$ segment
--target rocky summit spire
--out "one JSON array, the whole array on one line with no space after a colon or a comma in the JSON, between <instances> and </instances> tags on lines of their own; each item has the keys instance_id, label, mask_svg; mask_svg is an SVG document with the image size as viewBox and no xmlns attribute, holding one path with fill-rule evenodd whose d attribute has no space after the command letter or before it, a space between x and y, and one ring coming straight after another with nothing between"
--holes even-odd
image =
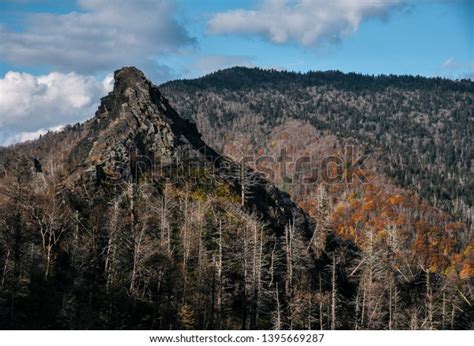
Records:
<instances>
[{"instance_id":1,"label":"rocky summit spire","mask_svg":"<svg viewBox=\"0 0 474 346\"><path fill-rule=\"evenodd\" d=\"M135 67L131 66L132 67L124 67L115 71L114 73L115 87L116 88L123 86L127 87L132 85L145 84L151 84L146 78L142 71L141 71Z\"/></svg>"},{"instance_id":2,"label":"rocky summit spire","mask_svg":"<svg viewBox=\"0 0 474 346\"><path fill-rule=\"evenodd\" d=\"M188 148L205 146L194 124L181 118L162 95L157 87L150 82L141 71L134 67L125 67L114 72L115 81L113 90L103 98L94 118L86 126L88 135L83 138L71 154L72 164L92 167L99 165L104 166L104 171L114 175L126 176L133 173L133 160L137 158L152 165L158 160L161 162L173 160L179 148L186 144Z\"/></svg>"}]
</instances>

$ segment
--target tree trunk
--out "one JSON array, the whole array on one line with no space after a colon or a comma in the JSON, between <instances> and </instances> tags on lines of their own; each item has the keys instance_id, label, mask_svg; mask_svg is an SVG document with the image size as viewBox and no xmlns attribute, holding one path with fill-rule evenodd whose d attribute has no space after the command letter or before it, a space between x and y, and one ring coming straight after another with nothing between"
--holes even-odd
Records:
<instances>
[{"instance_id":1,"label":"tree trunk","mask_svg":"<svg viewBox=\"0 0 474 346\"><path fill-rule=\"evenodd\" d=\"M331 329L334 330L336 329L336 262L335 255L333 252L332 259L332 263L331 270L332 274L331 281L332 288L331 297Z\"/></svg>"}]
</instances>

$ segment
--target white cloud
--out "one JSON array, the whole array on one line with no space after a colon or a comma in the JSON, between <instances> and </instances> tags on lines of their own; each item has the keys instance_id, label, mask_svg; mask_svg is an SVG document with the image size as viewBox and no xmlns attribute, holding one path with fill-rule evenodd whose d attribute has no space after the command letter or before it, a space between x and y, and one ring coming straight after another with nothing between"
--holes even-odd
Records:
<instances>
[{"instance_id":1,"label":"white cloud","mask_svg":"<svg viewBox=\"0 0 474 346\"><path fill-rule=\"evenodd\" d=\"M337 41L355 32L363 20L373 17L383 17L387 15L389 10L402 4L402 0L387 0L383 1L361 0L264 0L259 8L252 10L245 10L239 9L216 14L208 23L208 32L214 34L229 34L258 35L278 44L290 42L297 42L305 46L315 45L325 40L330 42Z\"/></svg>"},{"instance_id":2,"label":"white cloud","mask_svg":"<svg viewBox=\"0 0 474 346\"><path fill-rule=\"evenodd\" d=\"M107 0L78 0L78 5L81 11L64 14L34 13L27 17L24 31L11 31L0 27L0 53L2 60L6 60L17 66L34 66L43 65L58 71L73 71L81 73L91 73L113 69L126 65L136 65L151 74L159 67L153 62L157 56L170 52L175 53L184 47L195 42L175 18L175 4L170 0L116 0L112 3Z\"/></svg>"},{"instance_id":3,"label":"white cloud","mask_svg":"<svg viewBox=\"0 0 474 346\"><path fill-rule=\"evenodd\" d=\"M457 69L461 66L455 61L454 57L451 57L447 59L441 64L442 68L449 69Z\"/></svg>"},{"instance_id":4,"label":"white cloud","mask_svg":"<svg viewBox=\"0 0 474 346\"><path fill-rule=\"evenodd\" d=\"M27 73L9 72L0 81L0 144L10 144L14 142L29 139L55 127L65 124L78 122L92 116L97 108L100 97L112 89L112 76L108 75L103 81L99 81L93 77L82 76L74 73L65 74L54 72L47 75L35 76Z\"/></svg>"},{"instance_id":5,"label":"white cloud","mask_svg":"<svg viewBox=\"0 0 474 346\"><path fill-rule=\"evenodd\" d=\"M192 66L193 70L197 71L199 75L204 75L218 70L236 66L254 67L255 65L251 62L251 58L246 56L236 56L214 55L210 55L199 58Z\"/></svg>"}]
</instances>

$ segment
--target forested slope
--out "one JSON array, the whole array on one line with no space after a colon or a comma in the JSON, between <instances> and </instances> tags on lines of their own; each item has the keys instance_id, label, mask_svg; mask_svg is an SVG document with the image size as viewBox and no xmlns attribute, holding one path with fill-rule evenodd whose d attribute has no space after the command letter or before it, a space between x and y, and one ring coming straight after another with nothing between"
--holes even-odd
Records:
<instances>
[{"instance_id":1,"label":"forested slope","mask_svg":"<svg viewBox=\"0 0 474 346\"><path fill-rule=\"evenodd\" d=\"M470 138L454 134L470 134L472 83L408 77L368 77L335 73L293 74L237 68L220 72L196 81L177 81L157 88L134 68L116 70L114 90L105 97L93 118L30 142L0 149L0 328L145 329L472 329L472 286L474 251L469 220L469 178ZM432 101L441 131L434 130L432 119L405 110L422 108L431 102L417 101L418 94ZM424 159L422 145L426 137L435 139L436 165ZM453 139L455 164L448 166L440 139ZM430 188L423 190L423 176L416 169L433 172L445 180L428 180ZM412 178L402 186L394 171L402 170ZM395 116L386 109L395 95L402 95L392 106L401 109ZM407 169L405 149L413 149L414 163ZM439 195L451 181L456 186L452 195ZM462 127L453 115L456 111L467 123ZM389 141L398 149L389 151L382 142ZM382 109L390 120L380 120Z\"/></svg>"},{"instance_id":2,"label":"forested slope","mask_svg":"<svg viewBox=\"0 0 474 346\"><path fill-rule=\"evenodd\" d=\"M471 80L454 81L438 78L429 78L410 76L369 76L352 73L346 74L335 71L298 73L236 67L214 73L198 79L167 82L162 87L163 91L176 105L183 116L195 119L201 131L214 146L221 147L227 139L224 134L242 133L252 137L257 143L263 134L268 135L274 127L290 119L296 119L307 123L322 131L326 130L341 138L355 138L367 152L379 154L383 170L396 184L413 189L431 204L472 223L474 196L473 152L474 100L474 84Z\"/></svg>"}]
</instances>

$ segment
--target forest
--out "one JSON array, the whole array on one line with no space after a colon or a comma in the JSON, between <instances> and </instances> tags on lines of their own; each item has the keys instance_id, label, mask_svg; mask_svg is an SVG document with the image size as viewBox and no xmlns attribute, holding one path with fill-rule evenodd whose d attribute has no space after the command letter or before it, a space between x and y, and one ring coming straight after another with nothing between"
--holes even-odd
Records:
<instances>
[{"instance_id":1,"label":"forest","mask_svg":"<svg viewBox=\"0 0 474 346\"><path fill-rule=\"evenodd\" d=\"M236 67L216 72L198 79L172 81L160 86L164 93L173 103L182 116L194 120L208 142L218 149L243 134L249 136L254 146L261 146L273 129L289 120L298 120L320 131L327 132L345 140L352 139L366 151L377 155L384 174L391 178L394 183L415 191L434 206L455 214L472 225L473 219L474 178L472 169L473 155L473 103L474 83L469 80L452 81L447 79L389 75L371 76L353 73L345 74L337 71L298 73Z\"/></svg>"},{"instance_id":2,"label":"forest","mask_svg":"<svg viewBox=\"0 0 474 346\"><path fill-rule=\"evenodd\" d=\"M176 81L155 87L137 68L129 67L116 70L114 90L104 97L94 117L83 123L69 126L35 140L0 149L0 329L462 329L473 329L472 282L474 271L472 158L472 118L473 82L398 76L367 76L329 72L292 73L241 68L220 71L200 79ZM324 166L323 179L311 174L329 157L338 159ZM353 163L360 157L367 157L359 168ZM356 173L364 175L365 179L346 179ZM324 174L344 177L328 181ZM259 157L268 158L262 167ZM296 160L306 158L301 166Z\"/></svg>"}]
</instances>

